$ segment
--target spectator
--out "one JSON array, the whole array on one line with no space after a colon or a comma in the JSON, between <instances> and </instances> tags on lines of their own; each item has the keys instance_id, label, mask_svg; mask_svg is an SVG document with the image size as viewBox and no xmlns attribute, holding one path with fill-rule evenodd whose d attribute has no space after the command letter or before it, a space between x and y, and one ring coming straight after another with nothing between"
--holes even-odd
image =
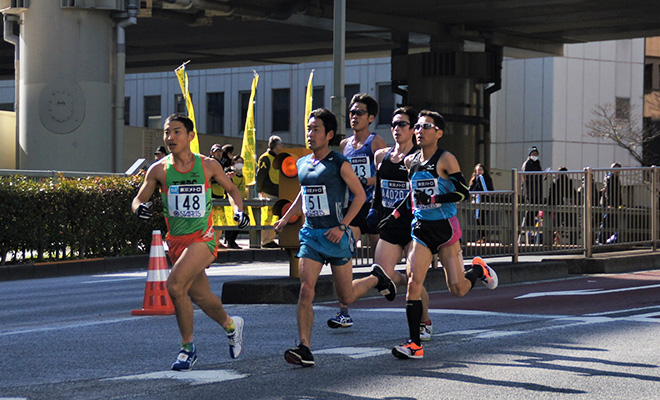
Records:
<instances>
[{"instance_id":1,"label":"spectator","mask_svg":"<svg viewBox=\"0 0 660 400\"><path fill-rule=\"evenodd\" d=\"M260 199L276 200L279 195L279 171L272 167L273 161L276 155L280 153L282 148L282 141L279 136L273 135L269 137L268 145L268 149L259 157L257 166L256 188ZM261 230L261 244L262 248L277 248L280 246L275 242L276 232L271 230ZM273 215L272 205L267 207L262 207L262 212L261 221L262 225L273 225L276 220Z\"/></svg>"},{"instance_id":2,"label":"spectator","mask_svg":"<svg viewBox=\"0 0 660 400\"><path fill-rule=\"evenodd\" d=\"M226 144L222 146L222 152L223 152L222 156L219 161L223 168L224 169L231 167L233 156L234 146L231 144Z\"/></svg>"},{"instance_id":3,"label":"spectator","mask_svg":"<svg viewBox=\"0 0 660 400\"><path fill-rule=\"evenodd\" d=\"M569 231L570 235L569 243L574 243L574 233L573 229L575 225L574 216L572 212L564 210L558 210L558 208L566 208L560 206L571 206L577 204L577 192L574 187L572 179L566 174L558 174L549 189L547 203L551 206L551 216L549 223L554 230L554 240L556 244L560 244L562 239L563 232ZM568 171L566 167L562 166L557 170L561 172Z\"/></svg>"},{"instance_id":4,"label":"spectator","mask_svg":"<svg viewBox=\"0 0 660 400\"><path fill-rule=\"evenodd\" d=\"M618 218L615 210L623 206L622 195L622 188L619 176L619 169L621 166L618 162L614 162L611 166L612 170L608 172L604 179L601 191L601 197L600 204L603 208L603 217L597 240L598 244L609 244L618 242L618 234L617 230L618 224Z\"/></svg>"},{"instance_id":5,"label":"spectator","mask_svg":"<svg viewBox=\"0 0 660 400\"><path fill-rule=\"evenodd\" d=\"M479 192L494 191L492 180L486 168L480 163L476 164L476 165L469 183L469 188L470 192ZM481 226L486 225L487 217L487 211L485 210L478 209L475 211L476 225ZM478 229L478 238L477 243L485 243L486 239L486 229ZM481 195L477 194L474 199L474 203L481 203L482 201Z\"/></svg>"},{"instance_id":6,"label":"spectator","mask_svg":"<svg viewBox=\"0 0 660 400\"><path fill-rule=\"evenodd\" d=\"M222 158L223 155L222 146L216 143L211 146L210 155L212 158L216 159L216 161L220 162Z\"/></svg>"},{"instance_id":7,"label":"spectator","mask_svg":"<svg viewBox=\"0 0 660 400\"><path fill-rule=\"evenodd\" d=\"M154 157L155 161L159 160L167 156L168 154L167 150L165 146L162 145L157 147L154 153Z\"/></svg>"},{"instance_id":8,"label":"spectator","mask_svg":"<svg viewBox=\"0 0 660 400\"><path fill-rule=\"evenodd\" d=\"M543 184L543 179L541 175L524 176L522 181L523 185L523 204L536 205L540 205L542 202ZM541 164L539 158L539 152L537 146L531 146L528 150L528 156L522 165L521 170L525 172L529 172L542 171ZM526 216L523 222L523 226L534 226L537 211L529 211Z\"/></svg>"},{"instance_id":9,"label":"spectator","mask_svg":"<svg viewBox=\"0 0 660 400\"><path fill-rule=\"evenodd\" d=\"M243 175L243 171L244 159L239 155L235 155L232 159L232 166L225 171L232 181L239 191L243 199L247 198L245 177ZM231 249L241 249L241 247L235 242L240 232L237 230L230 230L225 232L225 238L227 247Z\"/></svg>"}]
</instances>

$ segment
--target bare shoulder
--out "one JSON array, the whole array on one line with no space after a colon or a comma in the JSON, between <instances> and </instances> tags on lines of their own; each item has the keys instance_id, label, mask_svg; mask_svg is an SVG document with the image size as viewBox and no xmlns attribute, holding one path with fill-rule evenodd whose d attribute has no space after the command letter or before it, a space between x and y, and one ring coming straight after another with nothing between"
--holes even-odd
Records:
<instances>
[{"instance_id":1,"label":"bare shoulder","mask_svg":"<svg viewBox=\"0 0 660 400\"><path fill-rule=\"evenodd\" d=\"M375 151L374 156L374 158L376 165L380 164L389 150L392 148L390 147L385 147L379 149Z\"/></svg>"},{"instance_id":2,"label":"bare shoulder","mask_svg":"<svg viewBox=\"0 0 660 400\"><path fill-rule=\"evenodd\" d=\"M164 178L164 172L167 159L163 158L155 162L150 165L146 173L145 178L147 180L151 180L162 181Z\"/></svg>"},{"instance_id":3,"label":"bare shoulder","mask_svg":"<svg viewBox=\"0 0 660 400\"><path fill-rule=\"evenodd\" d=\"M411 154L407 155L404 159L404 162L407 168L410 169L410 168L412 161L416 155L418 153L413 153L415 154Z\"/></svg>"},{"instance_id":4,"label":"bare shoulder","mask_svg":"<svg viewBox=\"0 0 660 400\"><path fill-rule=\"evenodd\" d=\"M440 157L438 164L438 168L443 170L450 174L460 171L460 167L457 159L452 153L448 151L444 151Z\"/></svg>"},{"instance_id":5,"label":"bare shoulder","mask_svg":"<svg viewBox=\"0 0 660 400\"><path fill-rule=\"evenodd\" d=\"M373 138L372 143L372 151L375 151L387 147L387 145L384 139L384 138L377 134Z\"/></svg>"}]
</instances>

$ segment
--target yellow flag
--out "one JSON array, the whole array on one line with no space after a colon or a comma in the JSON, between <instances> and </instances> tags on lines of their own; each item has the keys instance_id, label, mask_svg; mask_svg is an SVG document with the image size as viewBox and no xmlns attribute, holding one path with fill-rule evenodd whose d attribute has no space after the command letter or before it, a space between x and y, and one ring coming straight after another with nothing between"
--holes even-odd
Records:
<instances>
[{"instance_id":1,"label":"yellow flag","mask_svg":"<svg viewBox=\"0 0 660 400\"><path fill-rule=\"evenodd\" d=\"M256 168L256 135L254 115L254 100L259 79L259 75L254 71L254 77L252 83L250 96L249 100L241 152L241 156L244 160L243 174L246 181L246 185L250 186L255 184Z\"/></svg>"},{"instance_id":2,"label":"yellow flag","mask_svg":"<svg viewBox=\"0 0 660 400\"><path fill-rule=\"evenodd\" d=\"M310 73L306 92L305 103L304 127L303 132L303 139L306 144L306 147L309 148L309 144L305 137L305 134L307 130L308 119L310 114L312 110L313 98L313 81L314 69Z\"/></svg>"},{"instance_id":3,"label":"yellow flag","mask_svg":"<svg viewBox=\"0 0 660 400\"><path fill-rule=\"evenodd\" d=\"M186 104L187 116L192 120L195 132L195 136L190 146L192 153L199 153L199 146L198 133L196 125L194 110L192 100L189 93L188 84L188 78L187 74L185 70L185 65L190 61L187 61L176 69L175 68L175 73L178 79Z\"/></svg>"}]
</instances>

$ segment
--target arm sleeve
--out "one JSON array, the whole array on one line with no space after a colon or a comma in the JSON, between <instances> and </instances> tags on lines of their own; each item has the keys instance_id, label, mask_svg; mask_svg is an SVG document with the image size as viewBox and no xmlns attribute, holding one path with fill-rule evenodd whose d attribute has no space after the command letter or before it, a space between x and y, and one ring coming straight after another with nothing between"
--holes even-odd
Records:
<instances>
[{"instance_id":1,"label":"arm sleeve","mask_svg":"<svg viewBox=\"0 0 660 400\"><path fill-rule=\"evenodd\" d=\"M469 190L463 175L461 172L459 172L452 174L449 177L456 189L452 192L441 195L434 196L435 203L453 203L462 201L466 200L469 196Z\"/></svg>"},{"instance_id":2,"label":"arm sleeve","mask_svg":"<svg viewBox=\"0 0 660 400\"><path fill-rule=\"evenodd\" d=\"M376 174L376 183L374 189L374 193L373 198L370 209L371 208L377 210L382 216L382 194L380 180L379 175L379 171L377 171Z\"/></svg>"}]
</instances>

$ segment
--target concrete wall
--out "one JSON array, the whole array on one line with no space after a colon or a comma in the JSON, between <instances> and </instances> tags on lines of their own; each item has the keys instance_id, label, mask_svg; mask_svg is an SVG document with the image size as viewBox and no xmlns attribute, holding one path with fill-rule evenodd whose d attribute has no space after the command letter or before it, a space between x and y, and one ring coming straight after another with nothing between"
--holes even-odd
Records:
<instances>
[{"instance_id":1,"label":"concrete wall","mask_svg":"<svg viewBox=\"0 0 660 400\"><path fill-rule=\"evenodd\" d=\"M508 59L504 61L503 88L493 96L492 168L504 169L519 168L527 156L527 149L533 144L539 148L542 167L555 169L564 165L570 170L581 169L586 166L605 167L618 160L624 166L640 166L627 152L610 141L589 137L584 126L593 118L592 111L596 105L615 104L615 97L626 97L641 113L643 89L644 39L635 39L571 45L566 45L565 56L522 60Z\"/></svg>"},{"instance_id":2,"label":"concrete wall","mask_svg":"<svg viewBox=\"0 0 660 400\"><path fill-rule=\"evenodd\" d=\"M0 111L0 169L16 169L16 117L14 112L4 111Z\"/></svg>"}]
</instances>

